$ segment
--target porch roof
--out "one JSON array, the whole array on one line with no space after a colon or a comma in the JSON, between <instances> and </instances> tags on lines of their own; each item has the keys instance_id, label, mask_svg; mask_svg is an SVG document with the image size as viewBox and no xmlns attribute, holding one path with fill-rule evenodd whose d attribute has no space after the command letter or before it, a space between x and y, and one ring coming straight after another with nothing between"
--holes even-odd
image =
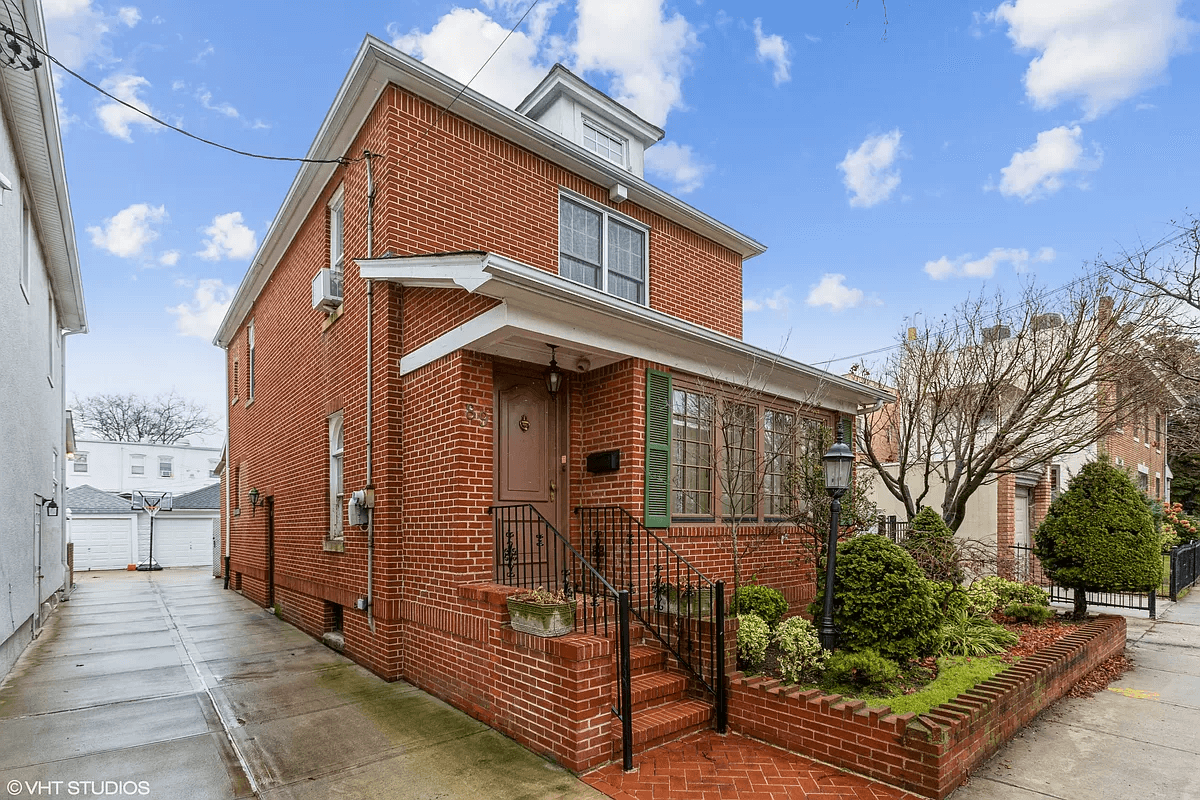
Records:
<instances>
[{"instance_id":1,"label":"porch roof","mask_svg":"<svg viewBox=\"0 0 1200 800\"><path fill-rule=\"evenodd\" d=\"M549 362L548 344L558 345L557 360L566 370L586 371L630 358L639 358L691 374L736 385L751 385L767 394L855 414L863 405L892 401L892 394L778 355L749 344L494 253L471 251L355 260L362 278L399 283L405 286L463 290L498 300L500 304L400 358L401 374L406 374L457 350L466 349L544 365Z\"/></svg>"}]
</instances>

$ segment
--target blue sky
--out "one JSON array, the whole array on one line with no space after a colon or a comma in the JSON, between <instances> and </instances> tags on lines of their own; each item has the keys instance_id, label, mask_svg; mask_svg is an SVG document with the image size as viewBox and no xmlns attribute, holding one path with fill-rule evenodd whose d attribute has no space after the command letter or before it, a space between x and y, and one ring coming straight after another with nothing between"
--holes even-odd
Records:
<instances>
[{"instance_id":1,"label":"blue sky","mask_svg":"<svg viewBox=\"0 0 1200 800\"><path fill-rule=\"evenodd\" d=\"M1200 4L1194 0L1014 0L1002 3L923 3L888 0L886 14L879 0L717 3L712 0L541 0L472 86L512 106L559 60L667 131L664 141L648 151L648 179L770 247L744 266L746 340L815 364L888 345L916 313L935 320L968 295L1033 279L1053 288L1074 278L1088 261L1165 235L1169 221L1197 208ZM69 341L68 392L177 390L223 414L223 359L210 338L295 174L295 165L252 160L207 147L154 125L59 72L60 114L91 332ZM240 149L282 156L304 156L366 32L391 42L461 80L469 79L525 10L530 0L480 0L477 4L262 2L154 3L44 0L52 53L96 83L192 132Z\"/></svg>"}]
</instances>

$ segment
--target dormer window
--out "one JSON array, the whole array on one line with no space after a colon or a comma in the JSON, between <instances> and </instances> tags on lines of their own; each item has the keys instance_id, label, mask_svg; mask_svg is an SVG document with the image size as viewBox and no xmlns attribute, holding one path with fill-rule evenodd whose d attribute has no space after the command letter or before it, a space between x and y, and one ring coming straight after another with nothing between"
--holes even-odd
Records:
<instances>
[{"instance_id":1,"label":"dormer window","mask_svg":"<svg viewBox=\"0 0 1200 800\"><path fill-rule=\"evenodd\" d=\"M626 148L624 140L604 130L595 123L585 118L583 121L584 141L585 148L595 153L601 157L621 167L626 167Z\"/></svg>"},{"instance_id":2,"label":"dormer window","mask_svg":"<svg viewBox=\"0 0 1200 800\"><path fill-rule=\"evenodd\" d=\"M648 232L643 226L602 206L595 206L564 194L560 196L560 275L569 279L641 305L647 304L646 276Z\"/></svg>"}]
</instances>

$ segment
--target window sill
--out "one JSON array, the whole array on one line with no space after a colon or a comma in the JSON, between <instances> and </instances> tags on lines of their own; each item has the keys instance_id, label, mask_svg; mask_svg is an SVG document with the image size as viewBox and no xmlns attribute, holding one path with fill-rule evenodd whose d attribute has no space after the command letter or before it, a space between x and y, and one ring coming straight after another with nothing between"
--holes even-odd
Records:
<instances>
[{"instance_id":1,"label":"window sill","mask_svg":"<svg viewBox=\"0 0 1200 800\"><path fill-rule=\"evenodd\" d=\"M238 508L234 508L232 513L234 517L237 517L241 515L241 511L240 507L236 507Z\"/></svg>"},{"instance_id":2,"label":"window sill","mask_svg":"<svg viewBox=\"0 0 1200 800\"><path fill-rule=\"evenodd\" d=\"M245 408L249 408L254 402L254 398L250 398L245 402L244 406Z\"/></svg>"},{"instance_id":3,"label":"window sill","mask_svg":"<svg viewBox=\"0 0 1200 800\"><path fill-rule=\"evenodd\" d=\"M339 553L344 552L344 540L325 539L323 542L323 551L328 552L337 552Z\"/></svg>"},{"instance_id":4,"label":"window sill","mask_svg":"<svg viewBox=\"0 0 1200 800\"><path fill-rule=\"evenodd\" d=\"M232 407L237 405L239 401L239 397L235 395L231 400L230 405Z\"/></svg>"}]
</instances>

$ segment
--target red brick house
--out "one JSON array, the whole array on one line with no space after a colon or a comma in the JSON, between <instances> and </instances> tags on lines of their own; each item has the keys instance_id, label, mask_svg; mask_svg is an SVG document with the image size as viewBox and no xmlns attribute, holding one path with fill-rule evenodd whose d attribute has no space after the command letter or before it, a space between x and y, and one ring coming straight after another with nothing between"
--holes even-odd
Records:
<instances>
[{"instance_id":1,"label":"red brick house","mask_svg":"<svg viewBox=\"0 0 1200 800\"><path fill-rule=\"evenodd\" d=\"M405 678L576 771L611 759L627 719L640 747L710 723L721 686L714 604L700 587L731 577L719 477L711 459L723 385L737 386L752 369L762 376L756 400L737 395L749 418L737 447L751 456L773 446L772 430L802 415L830 423L882 398L883 393L742 343L742 263L765 247L642 180L642 156L664 133L558 66L514 112L373 38L366 39L259 251L216 337L228 361L227 523L230 585L316 637L329 634L346 655L389 680ZM797 541L775 531L780 476L772 475L741 518L746 530L771 530L743 568L800 603L813 595L812 572ZM580 603L575 634L541 640L510 629L504 597L521 583L565 587ZM634 617L629 665L621 664L609 585L630 591ZM677 594L694 590L709 605L697 612Z\"/></svg>"}]
</instances>

